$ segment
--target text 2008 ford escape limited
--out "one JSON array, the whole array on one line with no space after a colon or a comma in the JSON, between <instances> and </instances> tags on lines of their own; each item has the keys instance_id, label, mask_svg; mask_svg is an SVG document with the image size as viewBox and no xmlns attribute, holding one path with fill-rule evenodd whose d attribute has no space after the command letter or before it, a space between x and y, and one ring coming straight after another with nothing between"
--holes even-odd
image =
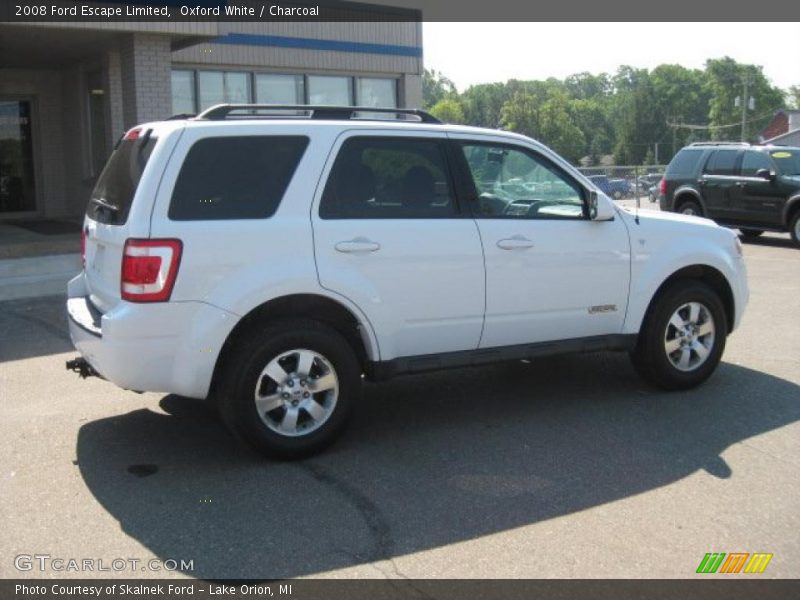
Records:
<instances>
[{"instance_id":1,"label":"text 2008 ford escape limited","mask_svg":"<svg viewBox=\"0 0 800 600\"><path fill-rule=\"evenodd\" d=\"M129 390L164 392L212 400L228 427L240 438L265 454L296 458L321 450L341 433L359 393L362 376L375 381L403 373L530 357L548 353L610 349L629 351L637 371L651 383L670 390L691 388L709 377L721 359L727 335L736 328L749 297L740 243L734 233L702 218L650 212L636 216L619 208L562 158L532 139L507 132L442 124L426 113L412 110L219 105L192 119L143 124L127 132L110 158L91 196L83 229L83 271L69 283L67 304L72 340L82 356L68 365L84 374L97 374Z\"/></svg>"}]
</instances>

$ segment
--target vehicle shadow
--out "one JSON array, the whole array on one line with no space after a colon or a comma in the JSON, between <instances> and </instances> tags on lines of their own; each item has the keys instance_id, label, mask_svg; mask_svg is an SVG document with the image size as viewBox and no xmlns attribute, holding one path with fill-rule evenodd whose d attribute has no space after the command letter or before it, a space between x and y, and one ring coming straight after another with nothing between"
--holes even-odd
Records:
<instances>
[{"instance_id":1,"label":"vehicle shadow","mask_svg":"<svg viewBox=\"0 0 800 600\"><path fill-rule=\"evenodd\" d=\"M161 411L145 409L84 424L76 442L79 468L88 488L125 531L162 559L193 560L192 576L210 579L295 577L400 556L546 520L665 486L701 469L724 479L732 473L719 454L732 444L800 420L799 385L726 362L702 388L672 395L647 388L635 375L622 354L593 354L545 359L530 364L514 363L402 378L380 385L368 385L353 425L341 441L324 454L298 463L263 460L238 445L200 402L169 395L160 400Z\"/></svg>"},{"instance_id":2,"label":"vehicle shadow","mask_svg":"<svg viewBox=\"0 0 800 600\"><path fill-rule=\"evenodd\" d=\"M756 238L746 238L741 235L739 236L742 242L747 245L780 248L794 249L797 248L788 234L775 234L773 235L763 235Z\"/></svg>"}]
</instances>

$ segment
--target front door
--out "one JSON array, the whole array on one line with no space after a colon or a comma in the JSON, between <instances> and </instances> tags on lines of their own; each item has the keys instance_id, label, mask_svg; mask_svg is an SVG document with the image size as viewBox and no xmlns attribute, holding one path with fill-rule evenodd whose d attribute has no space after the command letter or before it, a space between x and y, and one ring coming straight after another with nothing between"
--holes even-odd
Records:
<instances>
[{"instance_id":1,"label":"front door","mask_svg":"<svg viewBox=\"0 0 800 600\"><path fill-rule=\"evenodd\" d=\"M0 99L0 214L32 212L36 209L33 149L31 116L32 111L31 100L6 100Z\"/></svg>"},{"instance_id":2,"label":"front door","mask_svg":"<svg viewBox=\"0 0 800 600\"><path fill-rule=\"evenodd\" d=\"M759 151L745 151L742 162L740 176L732 193L732 205L734 212L732 223L738 223L756 226L777 227L781 225L782 213L786 198L786 191L777 180L766 179L755 175L763 169L777 174L777 169L767 153Z\"/></svg>"},{"instance_id":3,"label":"front door","mask_svg":"<svg viewBox=\"0 0 800 600\"><path fill-rule=\"evenodd\" d=\"M571 339L621 333L627 305L630 264L630 250L627 230L621 219L597 223L587 218L585 187L554 160L531 148L501 142L477 141L453 135L474 182L474 213L484 245L486 272L486 313L481 348Z\"/></svg>"},{"instance_id":4,"label":"front door","mask_svg":"<svg viewBox=\"0 0 800 600\"><path fill-rule=\"evenodd\" d=\"M483 320L485 279L481 242L475 221L459 207L455 193L445 137L419 132L412 139L405 133L389 132L370 134L360 131L338 142L334 150L335 160L328 173L312 215L316 259L321 286L347 298L361 308L376 330L382 359L477 349Z\"/></svg>"}]
</instances>

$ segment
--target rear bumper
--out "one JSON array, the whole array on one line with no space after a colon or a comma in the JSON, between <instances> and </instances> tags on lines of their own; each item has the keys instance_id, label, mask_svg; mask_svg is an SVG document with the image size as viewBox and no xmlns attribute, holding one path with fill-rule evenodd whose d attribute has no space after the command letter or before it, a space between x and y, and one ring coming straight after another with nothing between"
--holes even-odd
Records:
<instances>
[{"instance_id":1,"label":"rear bumper","mask_svg":"<svg viewBox=\"0 0 800 600\"><path fill-rule=\"evenodd\" d=\"M121 302L102 315L91 303L82 284L83 274L70 281L67 308L70 336L76 349L102 377L125 389L179 394L187 397L202 398L207 396L219 351L238 318L231 313L201 302L171 302L142 304Z\"/></svg>"}]
</instances>

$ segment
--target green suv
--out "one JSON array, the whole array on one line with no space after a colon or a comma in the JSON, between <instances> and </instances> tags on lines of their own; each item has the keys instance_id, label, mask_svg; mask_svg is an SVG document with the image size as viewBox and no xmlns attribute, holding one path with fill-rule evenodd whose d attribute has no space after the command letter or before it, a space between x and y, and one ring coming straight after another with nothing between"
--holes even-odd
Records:
<instances>
[{"instance_id":1,"label":"green suv","mask_svg":"<svg viewBox=\"0 0 800 600\"><path fill-rule=\"evenodd\" d=\"M795 245L800 246L800 148L777 146L756 146L743 143L694 143L680 150L669 164L659 189L659 202L662 210L706 217L726 226L738 228L745 238L754 238L766 231L789 232Z\"/></svg>"}]
</instances>

